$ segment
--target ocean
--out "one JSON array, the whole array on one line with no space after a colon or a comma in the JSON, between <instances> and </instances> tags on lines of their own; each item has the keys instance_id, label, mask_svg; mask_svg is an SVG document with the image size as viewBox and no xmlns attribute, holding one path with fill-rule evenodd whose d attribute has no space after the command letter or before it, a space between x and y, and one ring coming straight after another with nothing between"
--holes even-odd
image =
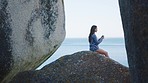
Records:
<instances>
[{"instance_id":1,"label":"ocean","mask_svg":"<svg viewBox=\"0 0 148 83\"><path fill-rule=\"evenodd\" d=\"M66 38L56 52L47 60L39 67L36 69L40 69L44 66L54 61L62 56L72 54L76 52L83 51L89 51L89 46L88 39L86 38ZM126 52L124 38L106 38L99 44L99 48L103 49L108 52L110 58L114 60L127 67L128 67L127 55Z\"/></svg>"}]
</instances>

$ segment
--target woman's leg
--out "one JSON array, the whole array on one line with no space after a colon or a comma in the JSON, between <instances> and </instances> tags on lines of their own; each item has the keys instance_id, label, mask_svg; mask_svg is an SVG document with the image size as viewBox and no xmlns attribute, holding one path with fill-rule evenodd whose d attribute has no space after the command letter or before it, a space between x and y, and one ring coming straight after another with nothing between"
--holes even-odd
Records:
<instances>
[{"instance_id":1,"label":"woman's leg","mask_svg":"<svg viewBox=\"0 0 148 83\"><path fill-rule=\"evenodd\" d=\"M108 55L108 52L104 51L104 50L99 48L96 52L97 52L106 56L106 57L110 57Z\"/></svg>"}]
</instances>

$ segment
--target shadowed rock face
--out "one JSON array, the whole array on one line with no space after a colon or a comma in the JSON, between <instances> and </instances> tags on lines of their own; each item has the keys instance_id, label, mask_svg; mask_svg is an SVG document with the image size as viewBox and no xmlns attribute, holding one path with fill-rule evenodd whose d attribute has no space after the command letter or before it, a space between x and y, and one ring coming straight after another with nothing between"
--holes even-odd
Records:
<instances>
[{"instance_id":1,"label":"shadowed rock face","mask_svg":"<svg viewBox=\"0 0 148 83\"><path fill-rule=\"evenodd\" d=\"M41 69L42 70L32 71L28 71L22 72L15 76L13 80L9 83L130 83L129 80L129 73L128 68L109 58L107 58L94 52L86 51L81 51L83 52L78 52L71 55L67 55L62 57Z\"/></svg>"},{"instance_id":2,"label":"shadowed rock face","mask_svg":"<svg viewBox=\"0 0 148 83\"><path fill-rule=\"evenodd\" d=\"M9 82L14 75L21 71L31 70L36 68L55 52L57 48L58 48L65 37L65 18L63 1L61 0L0 0L0 82Z\"/></svg>"},{"instance_id":3,"label":"shadowed rock face","mask_svg":"<svg viewBox=\"0 0 148 83\"><path fill-rule=\"evenodd\" d=\"M125 39L127 53L128 57L130 73L131 73L132 81L134 83L148 83L148 0L119 0L119 2L121 14L123 24Z\"/></svg>"}]
</instances>

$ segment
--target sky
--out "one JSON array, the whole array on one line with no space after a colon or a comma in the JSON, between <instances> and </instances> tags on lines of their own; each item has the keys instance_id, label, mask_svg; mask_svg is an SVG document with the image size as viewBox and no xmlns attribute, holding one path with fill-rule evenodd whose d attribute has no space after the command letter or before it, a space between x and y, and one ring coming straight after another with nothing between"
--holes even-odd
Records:
<instances>
[{"instance_id":1,"label":"sky","mask_svg":"<svg viewBox=\"0 0 148 83\"><path fill-rule=\"evenodd\" d=\"M124 37L122 25L120 14L119 6L118 4L118 0L64 0L65 12L65 16L66 21L65 25L66 31L66 38L87 38L89 34L91 26L93 25L97 25L98 29L98 32L96 34L98 37L102 35L103 35L107 38L118 37Z\"/></svg>"}]
</instances>

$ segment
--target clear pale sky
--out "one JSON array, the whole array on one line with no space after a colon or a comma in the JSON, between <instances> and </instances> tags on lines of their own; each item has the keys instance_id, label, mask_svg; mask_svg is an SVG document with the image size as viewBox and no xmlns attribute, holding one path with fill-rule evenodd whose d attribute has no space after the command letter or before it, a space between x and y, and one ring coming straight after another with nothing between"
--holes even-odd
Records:
<instances>
[{"instance_id":1,"label":"clear pale sky","mask_svg":"<svg viewBox=\"0 0 148 83\"><path fill-rule=\"evenodd\" d=\"M98 37L102 35L103 35L107 38L114 37L124 37L123 32L122 24L120 14L118 2L118 0L64 0L65 9L66 21L66 38L87 38L90 31L91 26L93 25L97 25L98 27L98 32L96 34Z\"/></svg>"}]
</instances>

